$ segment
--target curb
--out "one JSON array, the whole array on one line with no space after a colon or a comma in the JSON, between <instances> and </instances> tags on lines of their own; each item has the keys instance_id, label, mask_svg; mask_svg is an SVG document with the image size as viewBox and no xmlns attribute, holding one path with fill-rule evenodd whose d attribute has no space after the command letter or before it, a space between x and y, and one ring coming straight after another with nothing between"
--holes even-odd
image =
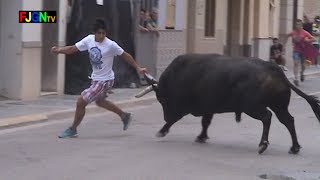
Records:
<instances>
[{"instance_id":1,"label":"curb","mask_svg":"<svg viewBox=\"0 0 320 180\"><path fill-rule=\"evenodd\" d=\"M0 129L4 129L7 128L20 126L42 122L48 121L51 120L59 120L67 118L74 116L75 110L75 108L69 108L71 109L62 110L46 113L42 113L34 114L19 116L12 117L0 119ZM154 96L149 96L149 97L119 101L114 102L115 104L121 108L127 108L132 106L147 105L157 101L156 97ZM97 106L92 104L93 105L88 105L86 109L86 115L102 113L106 113L106 110Z\"/></svg>"}]
</instances>

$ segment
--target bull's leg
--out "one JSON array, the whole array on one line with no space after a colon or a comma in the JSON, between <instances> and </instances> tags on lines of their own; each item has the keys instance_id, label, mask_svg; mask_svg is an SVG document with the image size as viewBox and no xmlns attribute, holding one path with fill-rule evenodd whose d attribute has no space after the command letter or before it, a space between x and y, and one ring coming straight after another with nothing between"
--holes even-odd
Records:
<instances>
[{"instance_id":1,"label":"bull's leg","mask_svg":"<svg viewBox=\"0 0 320 180\"><path fill-rule=\"evenodd\" d=\"M287 107L286 109L280 110L277 109L273 110L281 123L285 125L290 133L292 140L292 146L289 151L290 154L296 154L300 151L301 147L298 142L295 128L294 123L294 119L288 111Z\"/></svg>"},{"instance_id":2,"label":"bull's leg","mask_svg":"<svg viewBox=\"0 0 320 180\"><path fill-rule=\"evenodd\" d=\"M201 143L205 143L207 139L209 139L208 135L207 134L207 130L210 124L211 124L211 119L212 121L213 114L209 114L211 115L206 115L202 117L202 131L199 136L198 135L195 141Z\"/></svg>"},{"instance_id":3,"label":"bull's leg","mask_svg":"<svg viewBox=\"0 0 320 180\"><path fill-rule=\"evenodd\" d=\"M176 119L178 120L170 120L166 122L166 123L160 130L156 135L158 137L162 137L166 136L169 132L170 127L180 119Z\"/></svg>"},{"instance_id":4,"label":"bull's leg","mask_svg":"<svg viewBox=\"0 0 320 180\"><path fill-rule=\"evenodd\" d=\"M263 131L260 143L259 144L259 149L258 153L260 154L264 152L267 148L269 144L268 138L270 127L272 114L268 109L264 108L263 109L251 111L250 112L246 112L247 115L251 116L251 117L262 121L263 125Z\"/></svg>"}]
</instances>

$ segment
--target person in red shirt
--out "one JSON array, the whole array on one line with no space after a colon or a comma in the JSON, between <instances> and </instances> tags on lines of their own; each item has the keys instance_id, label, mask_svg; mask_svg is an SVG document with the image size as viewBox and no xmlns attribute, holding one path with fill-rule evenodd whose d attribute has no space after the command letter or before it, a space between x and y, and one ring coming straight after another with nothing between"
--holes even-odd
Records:
<instances>
[{"instance_id":1,"label":"person in red shirt","mask_svg":"<svg viewBox=\"0 0 320 180\"><path fill-rule=\"evenodd\" d=\"M293 69L294 73L294 83L297 87L299 85L298 76L299 67L301 64L300 79L302 81L304 81L304 72L305 68L304 63L305 57L310 57L310 52L312 55L313 51L310 48L314 47L310 44L316 40L312 35L303 29L303 23L301 19L296 20L296 28L286 36L286 38L283 44L285 45L286 44L289 37L293 38L292 39L293 47L293 55L294 65Z\"/></svg>"}]
</instances>

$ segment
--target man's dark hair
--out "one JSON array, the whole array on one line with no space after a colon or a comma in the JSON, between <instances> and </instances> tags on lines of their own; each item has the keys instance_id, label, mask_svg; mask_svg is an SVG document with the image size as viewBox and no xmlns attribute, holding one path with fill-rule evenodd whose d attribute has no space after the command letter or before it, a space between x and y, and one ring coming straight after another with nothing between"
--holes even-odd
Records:
<instances>
[{"instance_id":1,"label":"man's dark hair","mask_svg":"<svg viewBox=\"0 0 320 180\"><path fill-rule=\"evenodd\" d=\"M273 38L273 41L278 40L278 38Z\"/></svg>"},{"instance_id":2,"label":"man's dark hair","mask_svg":"<svg viewBox=\"0 0 320 180\"><path fill-rule=\"evenodd\" d=\"M296 22L302 22L300 23L304 22L300 19L297 19Z\"/></svg>"},{"instance_id":3,"label":"man's dark hair","mask_svg":"<svg viewBox=\"0 0 320 180\"><path fill-rule=\"evenodd\" d=\"M143 8L142 8L139 10L143 12L146 13L146 10Z\"/></svg>"},{"instance_id":4,"label":"man's dark hair","mask_svg":"<svg viewBox=\"0 0 320 180\"><path fill-rule=\"evenodd\" d=\"M107 29L106 24L104 20L100 18L98 18L94 21L96 22L93 24L93 32L96 33L99 29L103 29L103 30L107 31Z\"/></svg>"}]
</instances>

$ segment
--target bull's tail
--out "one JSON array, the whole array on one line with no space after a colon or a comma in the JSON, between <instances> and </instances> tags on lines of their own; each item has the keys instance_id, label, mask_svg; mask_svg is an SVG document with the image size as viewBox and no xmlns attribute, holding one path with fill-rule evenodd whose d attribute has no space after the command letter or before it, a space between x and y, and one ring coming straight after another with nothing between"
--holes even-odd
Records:
<instances>
[{"instance_id":1,"label":"bull's tail","mask_svg":"<svg viewBox=\"0 0 320 180\"><path fill-rule=\"evenodd\" d=\"M303 92L295 86L288 80L288 83L291 89L296 92L299 96L303 97L310 105L316 116L320 123L320 102L318 98L318 97L312 95L308 95Z\"/></svg>"}]
</instances>

